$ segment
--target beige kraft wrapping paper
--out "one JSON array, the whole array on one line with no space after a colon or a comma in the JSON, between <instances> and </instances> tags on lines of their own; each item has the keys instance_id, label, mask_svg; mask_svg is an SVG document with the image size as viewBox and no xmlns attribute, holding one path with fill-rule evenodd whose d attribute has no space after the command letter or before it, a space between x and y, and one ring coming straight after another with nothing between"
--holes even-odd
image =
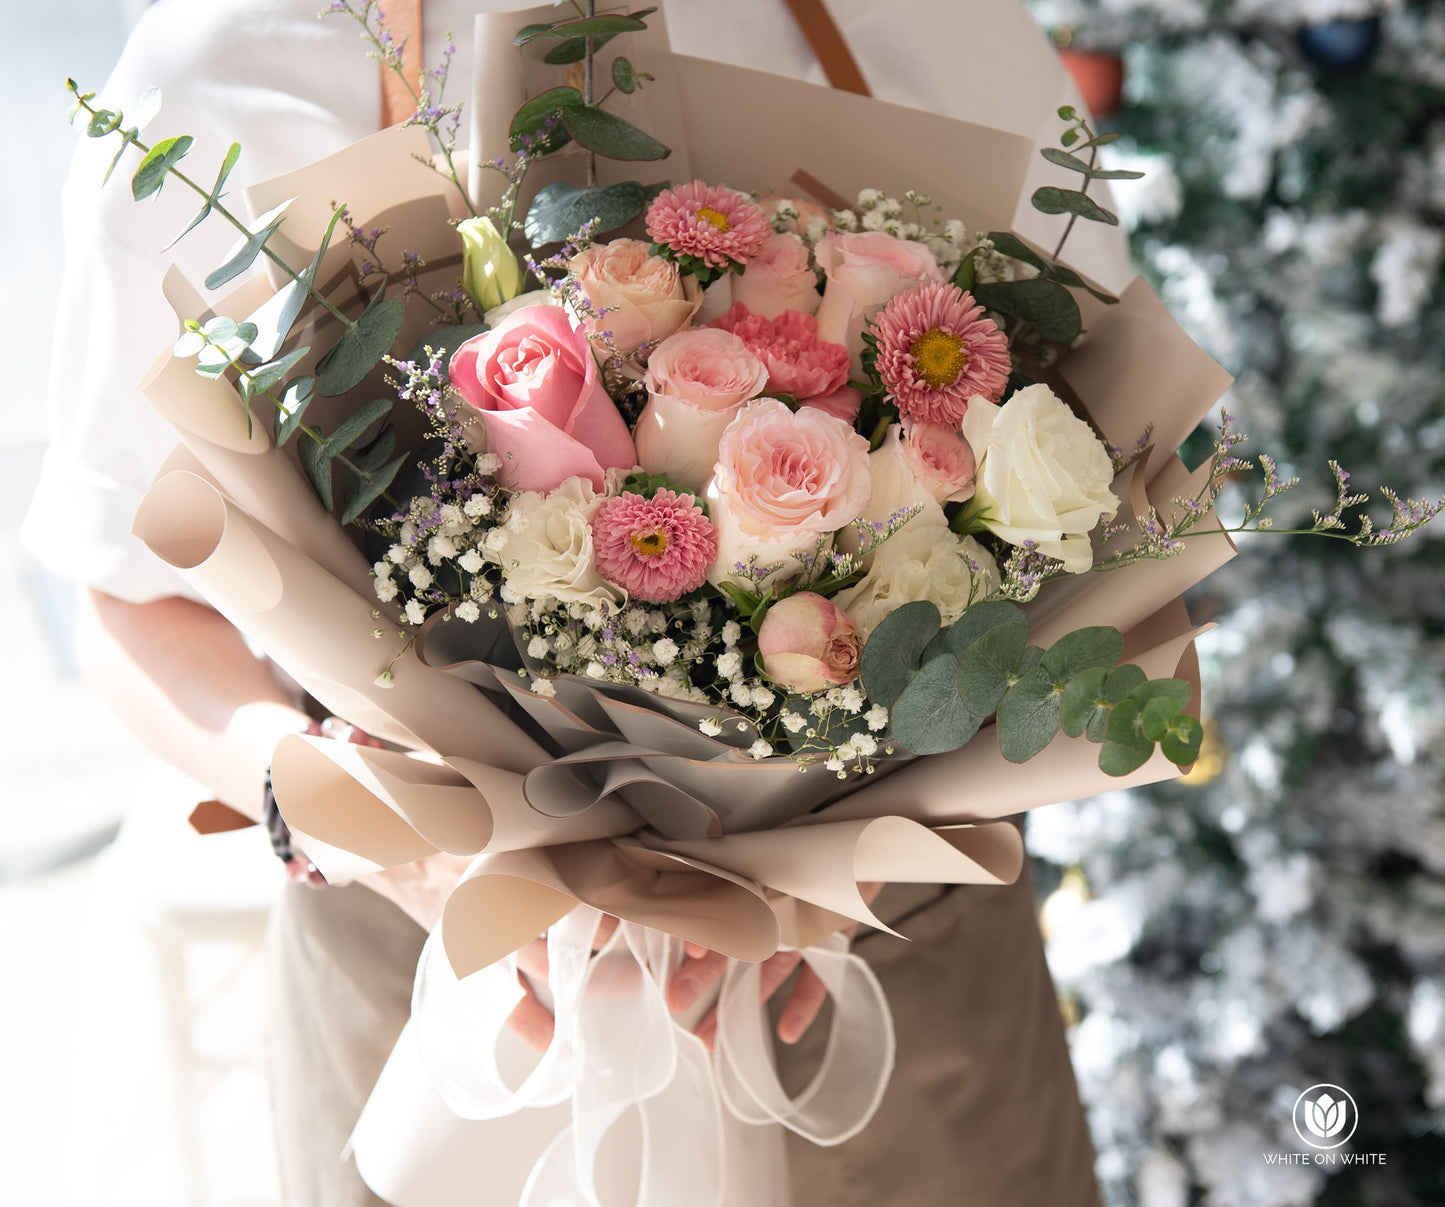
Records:
<instances>
[{"instance_id":1,"label":"beige kraft wrapping paper","mask_svg":"<svg viewBox=\"0 0 1445 1207\"><path fill-rule=\"evenodd\" d=\"M248 431L235 390L164 356L142 387L186 447L145 498L134 527L148 545L326 707L389 742L391 749L374 751L296 736L281 743L272 768L277 797L303 848L334 881L443 850L475 858L447 905L437 941L447 974L463 986L547 928L598 910L631 923L634 944L673 935L752 963L785 946L808 949L826 967L825 938L853 920L879 927L858 886L874 881L1009 884L1023 860L1017 830L995 819L1046 804L1176 775L1161 754L1121 781L1098 771L1096 745L1062 735L1026 766L1006 763L988 727L960 751L919 760L885 759L875 775L840 784L818 766L803 775L786 759L753 762L731 741L703 737L686 705L564 676L552 701L473 651L460 621L432 625L396 664L391 688L375 683L396 645L378 639L365 558L315 500L289 449L276 450L264 415ZM1011 228L1041 247L1053 237L1026 205L1037 175L1032 131L963 122L667 52L660 29L632 54L658 77L646 103L674 156L642 172L774 189L802 171L843 194L868 184L896 194L917 187L976 228ZM1061 364L1059 382L1110 443L1129 448L1152 423L1155 443L1116 483L1126 514L1169 507L1195 480L1173 451L1230 383L1136 277L1111 309L1084 298L1089 338ZM278 247L293 264L313 256L337 198L368 226L384 213L397 247L426 247L436 276L457 271L445 215L458 216L450 182L414 163L420 132L391 130L247 193L258 211L294 196ZM1199 687L1192 626L1180 596L1234 553L1227 537L1200 537L1171 559L1052 584L1029 608L1032 640L1042 645L1079 626L1110 623L1126 633L1126 656L1153 675L1181 675ZM1121 242L1070 246L1079 269L1103 285L1120 287ZM319 274L339 306L356 304L345 247L332 247ZM310 309L286 346L312 345L304 370L337 332L329 315ZM1024 77L1052 97L1067 89L1052 58L1023 55ZM216 305L216 312L241 314L267 301L268 287L254 280ZM381 369L347 398L317 402L334 414L376 395ZM174 277L167 293L185 316L205 317L197 295ZM531 54L516 74L530 91L547 70ZM481 127L492 131L505 97L490 97ZM410 317L401 347L425 335L425 322Z\"/></svg>"}]
</instances>

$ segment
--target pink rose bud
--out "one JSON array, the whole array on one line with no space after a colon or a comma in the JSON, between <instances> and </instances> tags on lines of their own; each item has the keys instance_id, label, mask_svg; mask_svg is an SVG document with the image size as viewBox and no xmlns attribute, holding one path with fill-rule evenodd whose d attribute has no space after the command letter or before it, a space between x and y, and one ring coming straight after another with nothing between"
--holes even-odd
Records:
<instances>
[{"instance_id":1,"label":"pink rose bud","mask_svg":"<svg viewBox=\"0 0 1445 1207\"><path fill-rule=\"evenodd\" d=\"M858 629L846 613L829 600L815 593L803 592L785 598L769 609L759 630L758 645L766 675L782 686L799 693L809 693L848 683L857 678L863 641Z\"/></svg>"}]
</instances>

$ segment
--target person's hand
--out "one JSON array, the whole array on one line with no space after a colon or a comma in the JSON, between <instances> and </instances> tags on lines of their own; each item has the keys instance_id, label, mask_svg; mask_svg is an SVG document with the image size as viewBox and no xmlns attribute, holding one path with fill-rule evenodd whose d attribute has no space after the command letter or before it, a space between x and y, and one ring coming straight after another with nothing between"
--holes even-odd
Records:
<instances>
[{"instance_id":1,"label":"person's hand","mask_svg":"<svg viewBox=\"0 0 1445 1207\"><path fill-rule=\"evenodd\" d=\"M446 901L472 862L472 857L439 852L413 862L362 876L357 881L394 903L429 934L440 920Z\"/></svg>"},{"instance_id":2,"label":"person's hand","mask_svg":"<svg viewBox=\"0 0 1445 1207\"><path fill-rule=\"evenodd\" d=\"M718 983L727 967L727 956L688 942L685 959L668 985L668 1004L675 1014L690 1008ZM785 1044L796 1044L814 1023L827 997L826 986L810 966L803 965L781 1011L777 1026L778 1037ZM779 951L760 965L760 1002L766 1003L780 990L801 963L801 954L796 951ZM713 1006L698 1024L695 1032L710 1051L716 1041L717 1011ZM864 902L870 905L882 888L882 883L863 883L858 886ZM843 933L850 939L857 928L851 925Z\"/></svg>"}]
</instances>

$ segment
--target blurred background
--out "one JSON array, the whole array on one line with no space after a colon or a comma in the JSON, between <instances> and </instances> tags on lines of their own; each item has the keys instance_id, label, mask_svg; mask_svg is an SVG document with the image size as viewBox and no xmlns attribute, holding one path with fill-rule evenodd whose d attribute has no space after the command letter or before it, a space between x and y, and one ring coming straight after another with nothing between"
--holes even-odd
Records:
<instances>
[{"instance_id":1,"label":"blurred background","mask_svg":"<svg viewBox=\"0 0 1445 1207\"><path fill-rule=\"evenodd\" d=\"M1110 1207L1439 1207L1445 1196L1445 530L1432 529L1396 551L1256 537L1195 595L1195 615L1224 625L1202 643L1207 681L1206 755L1187 781L1038 811L1029 822L1046 932ZM54 201L73 142L65 121L64 76L103 80L144 0L53 0L6 11L14 53L0 87L13 113L8 162L23 165L30 187L0 190L10 287L0 291L0 351L9 377L0 426L0 561L23 689L5 697L0 832L0 1203L252 1207L276 1203L261 1053L259 939L281 873L254 832L197 840L183 823L195 790L138 753L75 677L71 593L20 551L16 534L45 440L44 390L59 222ZM1445 6L1426 0L1028 0L1117 142L1108 165L1145 169L1145 180L1116 189L1140 264L1195 339L1239 378L1228 402L1254 443L1303 477L1297 507L1328 503L1327 456L1339 454L1359 485L1438 497L1445 474ZM1295 1096L1318 1081L1344 1085L1360 1107L1354 1150L1388 1154L1384 1167L1268 1166L1261 1152L1300 1150L1289 1121Z\"/></svg>"}]
</instances>

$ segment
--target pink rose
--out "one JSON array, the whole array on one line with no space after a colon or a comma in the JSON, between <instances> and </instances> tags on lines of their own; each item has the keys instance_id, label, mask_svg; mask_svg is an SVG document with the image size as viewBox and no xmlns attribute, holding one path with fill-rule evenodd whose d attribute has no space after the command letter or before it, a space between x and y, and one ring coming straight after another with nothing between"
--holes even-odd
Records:
<instances>
[{"instance_id":1,"label":"pink rose","mask_svg":"<svg viewBox=\"0 0 1445 1207\"><path fill-rule=\"evenodd\" d=\"M904 460L931 495L940 503L967 501L974 493L975 456L967 440L959 433L943 427L921 424L907 426L902 444Z\"/></svg>"},{"instance_id":2,"label":"pink rose","mask_svg":"<svg viewBox=\"0 0 1445 1207\"><path fill-rule=\"evenodd\" d=\"M719 444L716 468L705 492L719 536L718 561L710 578L715 582L737 575L737 564L756 556L758 565L775 567L768 579L796 573L795 554L810 554L819 543L863 513L871 495L868 443L847 424L813 407L794 412L777 399L763 398L746 405L728 427Z\"/></svg>"},{"instance_id":3,"label":"pink rose","mask_svg":"<svg viewBox=\"0 0 1445 1207\"><path fill-rule=\"evenodd\" d=\"M693 493L699 493L712 475L721 436L744 403L764 392L768 377L767 368L740 338L725 331L705 328L685 330L666 338L652 354L643 380L650 398L633 431L639 463L651 473L666 472L674 483Z\"/></svg>"},{"instance_id":4,"label":"pink rose","mask_svg":"<svg viewBox=\"0 0 1445 1207\"><path fill-rule=\"evenodd\" d=\"M503 459L498 479L513 490L547 492L574 475L589 480L597 491L604 488L606 469L634 467L637 457L626 422L599 381L598 368L583 331L574 327L564 309L533 305L510 315L498 326L463 343L450 358L450 382L479 414L486 431L487 450Z\"/></svg>"},{"instance_id":5,"label":"pink rose","mask_svg":"<svg viewBox=\"0 0 1445 1207\"><path fill-rule=\"evenodd\" d=\"M626 356L645 343L658 342L686 325L698 308L701 296L694 278L681 278L676 263L651 253L648 242L623 238L588 247L570 261L568 267L592 307L611 308L598 323L587 322L589 335L599 329L611 331L611 342L619 354Z\"/></svg>"},{"instance_id":6,"label":"pink rose","mask_svg":"<svg viewBox=\"0 0 1445 1207\"><path fill-rule=\"evenodd\" d=\"M779 685L796 692L809 693L848 683L857 677L863 641L855 623L830 600L812 592L802 592L784 598L768 610L758 632L758 647L766 674Z\"/></svg>"},{"instance_id":7,"label":"pink rose","mask_svg":"<svg viewBox=\"0 0 1445 1207\"><path fill-rule=\"evenodd\" d=\"M750 312L743 303L738 303L713 324L738 336L767 367L769 392L790 394L801 402L811 403L816 398L830 398L846 386L850 367L847 351L842 345L821 340L816 335L816 320L810 315L793 309L771 319ZM830 406L828 411L851 422L853 415L841 413L846 407L835 410ZM853 391L854 399L862 397Z\"/></svg>"},{"instance_id":8,"label":"pink rose","mask_svg":"<svg viewBox=\"0 0 1445 1207\"><path fill-rule=\"evenodd\" d=\"M818 310L821 299L807 246L796 236L788 234L772 234L740 276L732 278L732 299L735 304L744 304L750 313L773 319L787 311L798 311L811 315Z\"/></svg>"},{"instance_id":9,"label":"pink rose","mask_svg":"<svg viewBox=\"0 0 1445 1207\"><path fill-rule=\"evenodd\" d=\"M867 321L897 294L924 281L945 279L932 253L925 245L879 232L868 231L857 233L832 233L824 237L816 249L817 262L828 274L824 297L817 314L819 338L846 346L854 374L861 372L862 337Z\"/></svg>"}]
</instances>

